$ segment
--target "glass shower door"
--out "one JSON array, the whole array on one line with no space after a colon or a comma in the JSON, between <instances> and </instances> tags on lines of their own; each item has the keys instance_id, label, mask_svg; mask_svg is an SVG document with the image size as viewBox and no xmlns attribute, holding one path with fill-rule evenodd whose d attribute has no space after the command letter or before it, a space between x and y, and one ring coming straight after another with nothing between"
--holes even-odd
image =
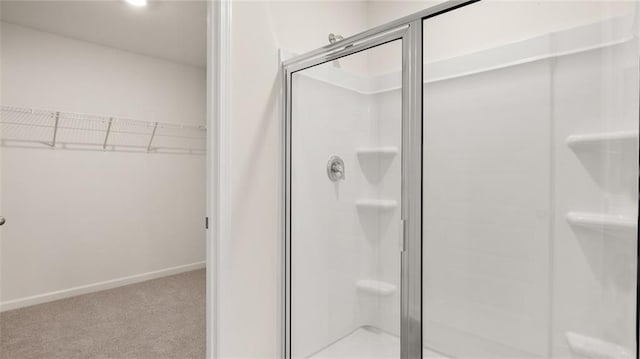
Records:
<instances>
[{"instance_id":1,"label":"glass shower door","mask_svg":"<svg viewBox=\"0 0 640 359\"><path fill-rule=\"evenodd\" d=\"M636 347L637 266L639 81L638 50L638 3L629 1L482 1L424 21L424 145L423 330L425 347L453 358L637 358Z\"/></svg>"},{"instance_id":2,"label":"glass shower door","mask_svg":"<svg viewBox=\"0 0 640 359\"><path fill-rule=\"evenodd\" d=\"M288 241L289 303L289 358L400 358L401 306L401 247L402 91L402 39L397 39L333 60L299 70L291 74L290 118L289 219L290 233ZM384 64L371 64L383 60Z\"/></svg>"}]
</instances>

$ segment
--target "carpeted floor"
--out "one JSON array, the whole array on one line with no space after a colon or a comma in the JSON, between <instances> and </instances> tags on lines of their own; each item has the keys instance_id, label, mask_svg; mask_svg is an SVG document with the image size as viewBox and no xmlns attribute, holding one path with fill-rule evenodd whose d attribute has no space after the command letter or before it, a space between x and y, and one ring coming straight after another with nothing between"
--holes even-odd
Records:
<instances>
[{"instance_id":1,"label":"carpeted floor","mask_svg":"<svg viewBox=\"0 0 640 359\"><path fill-rule=\"evenodd\" d=\"M0 314L0 359L96 358L111 358L115 359L144 358L164 359L205 358L205 269L194 271L104 291L6 312Z\"/></svg>"}]
</instances>

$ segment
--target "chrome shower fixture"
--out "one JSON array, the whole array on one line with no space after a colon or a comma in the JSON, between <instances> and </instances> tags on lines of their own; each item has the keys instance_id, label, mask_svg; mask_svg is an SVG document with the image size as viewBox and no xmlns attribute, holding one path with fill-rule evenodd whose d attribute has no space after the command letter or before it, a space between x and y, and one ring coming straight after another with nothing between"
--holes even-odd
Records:
<instances>
[{"instance_id":1,"label":"chrome shower fixture","mask_svg":"<svg viewBox=\"0 0 640 359\"><path fill-rule=\"evenodd\" d=\"M331 33L328 35L328 39L331 44L335 43L335 42L343 40L345 38L341 35L337 35L333 33Z\"/></svg>"},{"instance_id":2,"label":"chrome shower fixture","mask_svg":"<svg viewBox=\"0 0 640 359\"><path fill-rule=\"evenodd\" d=\"M345 179L345 170L344 161L339 157L334 155L330 157L326 168L327 174L330 180L334 182L337 182Z\"/></svg>"}]
</instances>

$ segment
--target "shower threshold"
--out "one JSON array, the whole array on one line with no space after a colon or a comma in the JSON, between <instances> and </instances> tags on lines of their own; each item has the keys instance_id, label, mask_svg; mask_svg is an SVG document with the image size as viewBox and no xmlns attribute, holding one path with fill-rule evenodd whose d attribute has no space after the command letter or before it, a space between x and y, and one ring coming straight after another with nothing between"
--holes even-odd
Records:
<instances>
[{"instance_id":1,"label":"shower threshold","mask_svg":"<svg viewBox=\"0 0 640 359\"><path fill-rule=\"evenodd\" d=\"M336 358L400 358L400 342L399 338L376 328L370 327L360 327L351 333L318 352L309 357L313 359ZM423 358L436 359L447 359L447 357L432 351L425 348L423 351Z\"/></svg>"}]
</instances>

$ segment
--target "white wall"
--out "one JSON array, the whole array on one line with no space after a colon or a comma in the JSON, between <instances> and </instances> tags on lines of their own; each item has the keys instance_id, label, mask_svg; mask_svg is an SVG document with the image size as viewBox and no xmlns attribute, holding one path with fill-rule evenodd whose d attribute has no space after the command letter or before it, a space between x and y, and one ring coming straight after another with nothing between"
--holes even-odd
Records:
<instances>
[{"instance_id":1,"label":"white wall","mask_svg":"<svg viewBox=\"0 0 640 359\"><path fill-rule=\"evenodd\" d=\"M224 357L278 357L280 353L280 259L281 239L279 235L279 204L280 138L278 52L279 46L292 46L298 51L306 51L325 44L327 33L335 31L357 31L366 27L364 6L361 11L349 2L233 2L233 27L231 132L233 146L229 148L232 165L228 174L233 187L230 196L230 237L219 244L220 271L219 300L219 356ZM291 21L298 21L297 25L279 26Z\"/></svg>"},{"instance_id":2,"label":"white wall","mask_svg":"<svg viewBox=\"0 0 640 359\"><path fill-rule=\"evenodd\" d=\"M0 211L2 211L3 198L1 189L2 183L2 166L0 166ZM3 62L2 57L3 59L2 53L3 51L0 43L0 80L3 75ZM2 258L3 252L3 242L2 240L4 236L1 230L0 232L0 258ZM0 104L2 99L3 93L2 87L0 84ZM3 270L0 264L0 280L3 276ZM0 297L2 299L3 293L2 285L0 285ZM2 32L3 34L2 26L0 26L0 40L2 37ZM0 16L2 15L2 11L0 6ZM2 149L0 146L0 157L1 155ZM0 136L2 130L0 127Z\"/></svg>"},{"instance_id":3,"label":"white wall","mask_svg":"<svg viewBox=\"0 0 640 359\"><path fill-rule=\"evenodd\" d=\"M204 259L205 167L204 156L11 148L2 150L2 173L3 215L9 220L3 228L2 275L2 302L18 301L22 298L195 263L201 266ZM7 105L106 115L152 121L203 125L205 118L205 70L57 36L2 22L2 104Z\"/></svg>"}]
</instances>

